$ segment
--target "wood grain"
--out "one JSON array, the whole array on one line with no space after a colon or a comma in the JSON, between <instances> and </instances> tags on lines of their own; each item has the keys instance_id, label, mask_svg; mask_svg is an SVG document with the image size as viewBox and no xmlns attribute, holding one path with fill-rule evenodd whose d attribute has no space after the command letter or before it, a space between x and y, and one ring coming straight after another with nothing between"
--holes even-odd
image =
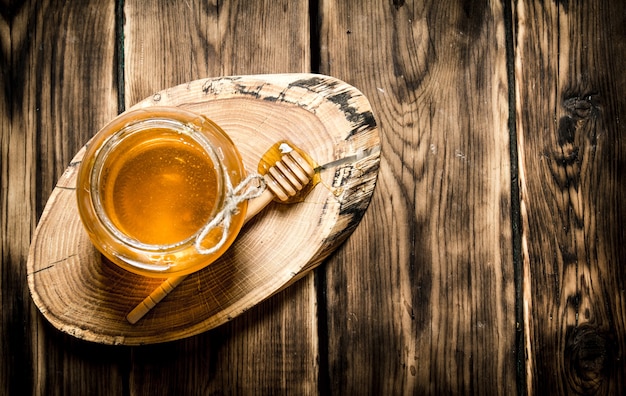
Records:
<instances>
[{"instance_id":1,"label":"wood grain","mask_svg":"<svg viewBox=\"0 0 626 396\"><path fill-rule=\"evenodd\" d=\"M1 183L2 219L0 229L2 245L2 310L0 344L0 394L57 394L75 392L85 394L106 394L105 389L122 391L128 356L125 350L116 350L87 345L55 331L37 315L27 291L26 262L29 241L35 224L54 185L84 139L116 113L114 30L114 2L102 2L95 14L88 1L68 3L63 7L48 1L14 1L2 6L2 84L0 108L2 150ZM91 360L94 355L100 356L100 360Z\"/></svg>"},{"instance_id":2,"label":"wood grain","mask_svg":"<svg viewBox=\"0 0 626 396\"><path fill-rule=\"evenodd\" d=\"M349 394L509 393L532 394L623 394L626 381L625 348L624 197L624 107L625 9L621 1L388 1L320 0L287 2L228 0L147 2L135 0L96 1L0 0L0 247L0 395L103 394ZM26 257L32 232L51 190L76 151L116 112L162 89L199 78L230 75L308 71L312 62L313 69L339 78L359 88L370 99L384 138L380 179L374 199L358 229L323 268L236 319L208 333L177 342L138 347L100 346L58 332L38 315L26 288ZM509 148L518 153L519 184L523 223L507 219L508 206L520 197L508 198ZM523 262L524 293L516 301L525 310L517 328L514 301L514 267ZM508 69L512 87L507 87L502 64L505 51L502 28L510 46ZM512 342L520 332L525 333L525 355ZM506 119L510 110L514 144L508 146ZM525 370L515 379L517 360ZM122 51L116 55L114 28ZM511 245L524 247L522 256L511 249ZM524 237L512 241L511 228Z\"/></svg>"},{"instance_id":3,"label":"wood grain","mask_svg":"<svg viewBox=\"0 0 626 396\"><path fill-rule=\"evenodd\" d=\"M265 0L252 2L243 0L196 2L158 2L150 5L143 1L125 1L125 71L126 75L125 98L128 107L161 90L201 78L234 75L293 73L309 71L310 57L308 7L305 1L279 1Z\"/></svg>"},{"instance_id":4,"label":"wood grain","mask_svg":"<svg viewBox=\"0 0 626 396\"><path fill-rule=\"evenodd\" d=\"M519 137L524 259L524 299L527 357L526 368L529 393L541 391L550 394L624 394L626 381L626 366L624 362L626 347L626 271L622 263L626 257L624 226L625 215L624 208L626 175L623 171L626 147L623 137L626 132L621 120L626 109L621 87L626 84L622 63L626 53L624 19L626 8L622 2L603 3L565 2L528 2L518 4L515 10L517 54L515 61L518 94L517 113Z\"/></svg>"},{"instance_id":5,"label":"wood grain","mask_svg":"<svg viewBox=\"0 0 626 396\"><path fill-rule=\"evenodd\" d=\"M269 1L150 2L126 0L125 5L125 86L127 107L167 87L202 78L231 75L309 71L308 4L304 1ZM192 394L201 389L207 393L248 393L272 389L288 394L313 394L317 392L316 298L312 276L308 276L291 288L214 331L169 345L140 348L134 351L130 384L133 393L152 393L167 389L171 393ZM160 356L159 364L146 364L155 356ZM172 30L181 32L183 39L175 40Z\"/></svg>"},{"instance_id":6,"label":"wood grain","mask_svg":"<svg viewBox=\"0 0 626 396\"><path fill-rule=\"evenodd\" d=\"M328 388L341 394L509 394L515 391L515 303L511 246L510 181L507 88L503 11L499 2L481 2L464 5L458 2L346 2L323 1L321 8L321 71L346 79L363 90L380 116L383 152L379 184L362 224L325 268L328 341L328 371L320 374L328 377Z\"/></svg>"},{"instance_id":7,"label":"wood grain","mask_svg":"<svg viewBox=\"0 0 626 396\"><path fill-rule=\"evenodd\" d=\"M0 96L0 138L2 154L0 169L0 202L2 209L0 220L0 239L2 255L0 298L0 327L2 338L0 345L0 356L7 357L0 362L0 392L22 389L24 381L17 380L18 373L27 381L34 379L33 364L34 346L31 342L32 336L32 327L24 328L22 324L31 321L31 313L26 288L22 287L25 274L20 267L26 260L25 254L29 241L32 223L35 217L34 203L35 197L33 184L23 182L34 174L33 136L23 132L28 124L25 115L24 95L15 100L10 93L15 89L16 65L26 65L29 59L20 58L12 52L13 42L25 44L27 33L23 15L20 19L16 9L11 14L3 15L0 25L1 63L0 68L2 75L0 82L2 88Z\"/></svg>"}]
</instances>

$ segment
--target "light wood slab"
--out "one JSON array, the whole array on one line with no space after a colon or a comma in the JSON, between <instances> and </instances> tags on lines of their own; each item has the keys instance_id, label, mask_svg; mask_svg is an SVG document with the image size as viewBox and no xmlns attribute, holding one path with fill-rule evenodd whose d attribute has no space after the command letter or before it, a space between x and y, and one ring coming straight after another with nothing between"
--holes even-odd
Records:
<instances>
[{"instance_id":1,"label":"light wood slab","mask_svg":"<svg viewBox=\"0 0 626 396\"><path fill-rule=\"evenodd\" d=\"M137 324L129 325L124 316L162 281L132 274L103 259L92 245L79 219L75 199L75 177L84 152L84 148L76 155L51 194L32 241L27 265L29 286L33 300L45 317L58 329L82 339L101 343L133 345L170 341L201 333L233 318L292 283L317 265L345 240L358 224L369 203L377 178L379 163L379 134L369 102L357 89L332 77L309 74L284 74L276 75L240 76L198 80L164 90L140 102L131 109L154 106L177 106L206 115L220 125L231 137L240 151L247 169L254 172L261 155L275 142L286 139L308 152L320 165L353 154L362 149L374 149L366 158L323 171L321 183L300 203L287 205L273 203L244 228L233 246L223 257L203 270L191 275L175 290Z\"/></svg>"}]
</instances>

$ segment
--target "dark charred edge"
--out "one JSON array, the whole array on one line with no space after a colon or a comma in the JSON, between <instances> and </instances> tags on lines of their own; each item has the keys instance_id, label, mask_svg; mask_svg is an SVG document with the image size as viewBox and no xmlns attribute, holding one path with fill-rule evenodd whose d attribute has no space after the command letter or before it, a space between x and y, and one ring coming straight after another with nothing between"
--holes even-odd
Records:
<instances>
[{"instance_id":1,"label":"dark charred edge","mask_svg":"<svg viewBox=\"0 0 626 396\"><path fill-rule=\"evenodd\" d=\"M244 95L251 96L256 99L259 99L261 96L261 92L264 86L264 84L260 84L254 87L256 89L251 89L245 85L237 83L234 87L235 89L235 93L238 94Z\"/></svg>"},{"instance_id":2,"label":"dark charred edge","mask_svg":"<svg viewBox=\"0 0 626 396\"><path fill-rule=\"evenodd\" d=\"M320 8L319 0L309 0L309 29L310 51L310 71L313 73L320 73L321 55L320 32Z\"/></svg>"},{"instance_id":3,"label":"dark charred edge","mask_svg":"<svg viewBox=\"0 0 626 396\"><path fill-rule=\"evenodd\" d=\"M274 103L278 102L282 102L284 98L284 94L280 93L282 94L278 96L271 96L263 97L263 100L269 102Z\"/></svg>"},{"instance_id":4,"label":"dark charred edge","mask_svg":"<svg viewBox=\"0 0 626 396\"><path fill-rule=\"evenodd\" d=\"M306 107L305 105L296 103L296 102L286 100L286 93L294 87L303 88L310 92L314 93L319 94L320 92L319 88L325 88L332 89L336 87L337 83L329 81L321 77L310 77L312 78L306 79L297 80L291 83L277 96L271 96L263 97L263 100L274 103L279 102L286 102L299 105L301 107Z\"/></svg>"},{"instance_id":5,"label":"dark charred edge","mask_svg":"<svg viewBox=\"0 0 626 396\"><path fill-rule=\"evenodd\" d=\"M352 186L343 194L348 198L344 200L345 204L341 205L339 209L339 217L348 216L350 220L344 229L349 231L345 233L348 235L353 231L360 222L371 202L371 196L366 200L358 200L354 196L360 193L364 188L367 189L370 185L372 193L376 186L378 178L378 173L380 165L380 158L375 159L377 160L371 162L366 168L359 169L359 171L372 175L361 182Z\"/></svg>"},{"instance_id":6,"label":"dark charred edge","mask_svg":"<svg viewBox=\"0 0 626 396\"><path fill-rule=\"evenodd\" d=\"M285 97L285 92L295 87L305 89L312 93L325 95L328 101L338 106L340 111L344 113L346 120L350 122L353 126L349 133L345 138L346 140L355 135L377 127L375 118L371 110L360 111L354 104L354 98L363 96L362 94L347 85L341 86L342 82L338 81L330 80L321 76L314 76L309 78L297 80L290 83L287 87L279 96L265 97L262 99L271 102L283 102ZM259 91L244 90L240 88L237 93L255 95L259 98ZM335 91L332 95L327 93ZM209 92L205 89L205 93Z\"/></svg>"},{"instance_id":7,"label":"dark charred edge","mask_svg":"<svg viewBox=\"0 0 626 396\"><path fill-rule=\"evenodd\" d=\"M353 92L344 91L328 97L328 101L335 103L344 114L347 120L354 126L346 138L347 139L354 135L370 129L374 129L376 126L375 118L370 110L360 112L357 107L353 105L352 100L354 97Z\"/></svg>"},{"instance_id":8,"label":"dark charred edge","mask_svg":"<svg viewBox=\"0 0 626 396\"><path fill-rule=\"evenodd\" d=\"M352 99L359 96L362 96L362 94L349 85L338 80L330 80L322 76L314 76L309 78L297 80L289 84L287 89L294 87L302 88L317 94L324 94L330 102L334 103L339 106L340 110L344 112L348 120L354 121L356 113L358 113L351 103ZM335 91L335 93L330 96L329 92ZM343 87L339 86L344 83Z\"/></svg>"},{"instance_id":9,"label":"dark charred edge","mask_svg":"<svg viewBox=\"0 0 626 396\"><path fill-rule=\"evenodd\" d=\"M240 76L226 76L215 79L211 78L207 79L203 84L201 89L205 95L217 95L221 92L223 88L221 86L222 82L227 81L237 90L236 93L245 93L247 92L241 92L242 89L245 91L241 84L235 83L243 78ZM219 85L216 88L214 85L214 83Z\"/></svg>"},{"instance_id":10,"label":"dark charred edge","mask_svg":"<svg viewBox=\"0 0 626 396\"><path fill-rule=\"evenodd\" d=\"M515 76L514 27L512 4L511 0L503 0L503 7L504 17L508 97L509 109L508 126L510 141L511 197L512 254L514 275L516 332L515 341L516 367L516 389L518 395L527 395L527 390L525 364L526 358L524 342L523 287L522 227L521 220L521 201L519 181L519 164L517 140L516 119Z\"/></svg>"},{"instance_id":11,"label":"dark charred edge","mask_svg":"<svg viewBox=\"0 0 626 396\"><path fill-rule=\"evenodd\" d=\"M340 82L337 80L330 80L321 75L319 76L313 76L309 78L297 80L292 82L288 85L288 89L292 87L298 87L303 88L315 93L320 93L320 88L326 91L335 89Z\"/></svg>"},{"instance_id":12,"label":"dark charred edge","mask_svg":"<svg viewBox=\"0 0 626 396\"><path fill-rule=\"evenodd\" d=\"M369 111L361 112L362 113L356 112L353 114L355 119L350 119L354 126L346 138L349 138L355 135L371 130L375 129L377 126L375 118L372 112L368 110Z\"/></svg>"},{"instance_id":13,"label":"dark charred edge","mask_svg":"<svg viewBox=\"0 0 626 396\"><path fill-rule=\"evenodd\" d=\"M118 114L125 111L125 75L124 40L124 0L117 0L115 6L115 50L114 57L116 65L117 100L118 102Z\"/></svg>"}]
</instances>

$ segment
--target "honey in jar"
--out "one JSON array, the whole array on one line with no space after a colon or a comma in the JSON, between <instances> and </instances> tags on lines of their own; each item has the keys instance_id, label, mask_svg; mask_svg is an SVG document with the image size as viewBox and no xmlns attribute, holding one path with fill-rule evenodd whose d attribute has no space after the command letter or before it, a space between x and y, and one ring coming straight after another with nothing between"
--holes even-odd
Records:
<instances>
[{"instance_id":1,"label":"honey in jar","mask_svg":"<svg viewBox=\"0 0 626 396\"><path fill-rule=\"evenodd\" d=\"M218 126L206 118L180 109L149 108L123 114L100 131L89 144L78 175L77 194L80 216L92 241L98 250L113 262L128 270L142 275L163 277L184 275L204 267L221 255L232 243L243 224L246 203L242 202L238 211L234 213L227 231L226 242L216 251L210 254L200 254L193 245L202 229L223 207L228 186L237 185L245 175L240 156L231 140ZM222 230L213 230L201 242L203 248L209 247L220 239Z\"/></svg>"},{"instance_id":2,"label":"honey in jar","mask_svg":"<svg viewBox=\"0 0 626 396\"><path fill-rule=\"evenodd\" d=\"M101 179L99 194L104 210L115 227L128 236L144 243L159 245L169 245L190 237L207 222L216 206L219 187L215 166L210 158L198 144L188 136L173 132L166 129L155 128L123 142L108 156Z\"/></svg>"}]
</instances>

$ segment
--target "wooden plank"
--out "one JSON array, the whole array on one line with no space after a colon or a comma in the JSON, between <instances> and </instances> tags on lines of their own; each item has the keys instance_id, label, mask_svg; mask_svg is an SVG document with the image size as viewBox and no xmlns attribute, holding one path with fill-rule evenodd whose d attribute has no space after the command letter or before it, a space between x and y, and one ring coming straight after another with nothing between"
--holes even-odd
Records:
<instances>
[{"instance_id":1,"label":"wooden plank","mask_svg":"<svg viewBox=\"0 0 626 396\"><path fill-rule=\"evenodd\" d=\"M31 342L32 328L24 329L23 324L31 320L31 306L29 302L28 289L23 285L27 275L21 270L21 265L26 262L32 221L34 217L34 183L25 183L34 173L33 136L23 132L27 125L24 119L23 104L26 99L13 94L18 73L15 64L26 62L11 50L17 43L24 42L27 32L17 6L10 4L12 7L3 14L0 23L0 74L0 146L2 151L0 167L0 204L2 209L0 220L0 238L2 257L0 279L0 357L0 394L20 393L34 377L33 360L34 346Z\"/></svg>"},{"instance_id":2,"label":"wooden plank","mask_svg":"<svg viewBox=\"0 0 626 396\"><path fill-rule=\"evenodd\" d=\"M623 60L626 55L624 19L626 5L622 2L518 2L514 14L516 37L517 124L519 145L523 227L525 329L527 354L526 371L529 393L564 394L626 394L626 366L624 362L626 347L626 269L623 264L626 253L624 226L626 215L624 208L626 177L623 168L626 158L625 128L621 119L626 110L622 87L626 85Z\"/></svg>"},{"instance_id":3,"label":"wooden plank","mask_svg":"<svg viewBox=\"0 0 626 396\"><path fill-rule=\"evenodd\" d=\"M182 3L149 5L139 1L128 1L125 5L125 34L126 108L161 90L201 78L233 75L290 73L307 72L310 66L308 7L305 1L275 1L267 0L251 2L243 0L199 2L190 1Z\"/></svg>"},{"instance_id":4,"label":"wooden plank","mask_svg":"<svg viewBox=\"0 0 626 396\"><path fill-rule=\"evenodd\" d=\"M2 151L1 186L2 223L0 229L2 244L2 306L0 356L0 394L104 394L110 391L121 391L124 385L124 369L128 351L88 345L61 334L48 325L37 312L29 296L26 279L26 262L31 234L51 190L76 151L108 119L117 113L114 65L114 1L102 2L97 6L88 1L60 5L46 1L14 1L2 6L2 68L0 110Z\"/></svg>"},{"instance_id":5,"label":"wooden plank","mask_svg":"<svg viewBox=\"0 0 626 396\"><path fill-rule=\"evenodd\" d=\"M328 262L322 283L326 285L326 322L329 338L320 358L328 363L328 371L319 374L337 394L510 394L516 391L515 320L515 293L512 258L511 189L504 24L502 5L497 0L477 3L400 1L386 2L322 1L320 10L322 47L320 72L341 78L365 92L380 122L383 152L378 184L370 207L359 227L339 252Z\"/></svg>"},{"instance_id":6,"label":"wooden plank","mask_svg":"<svg viewBox=\"0 0 626 396\"><path fill-rule=\"evenodd\" d=\"M178 3L131 1L125 1L125 48L126 102L128 106L165 88L196 79L226 75L307 71L309 67L308 6L306 1L225 1L205 3L197 2ZM133 350L132 374L130 379L131 393L157 393L194 394L201 388L205 394L224 393L283 392L289 394L306 394L317 393L317 329L315 311L316 300L312 276L307 276L290 288L217 329L185 340Z\"/></svg>"}]
</instances>

